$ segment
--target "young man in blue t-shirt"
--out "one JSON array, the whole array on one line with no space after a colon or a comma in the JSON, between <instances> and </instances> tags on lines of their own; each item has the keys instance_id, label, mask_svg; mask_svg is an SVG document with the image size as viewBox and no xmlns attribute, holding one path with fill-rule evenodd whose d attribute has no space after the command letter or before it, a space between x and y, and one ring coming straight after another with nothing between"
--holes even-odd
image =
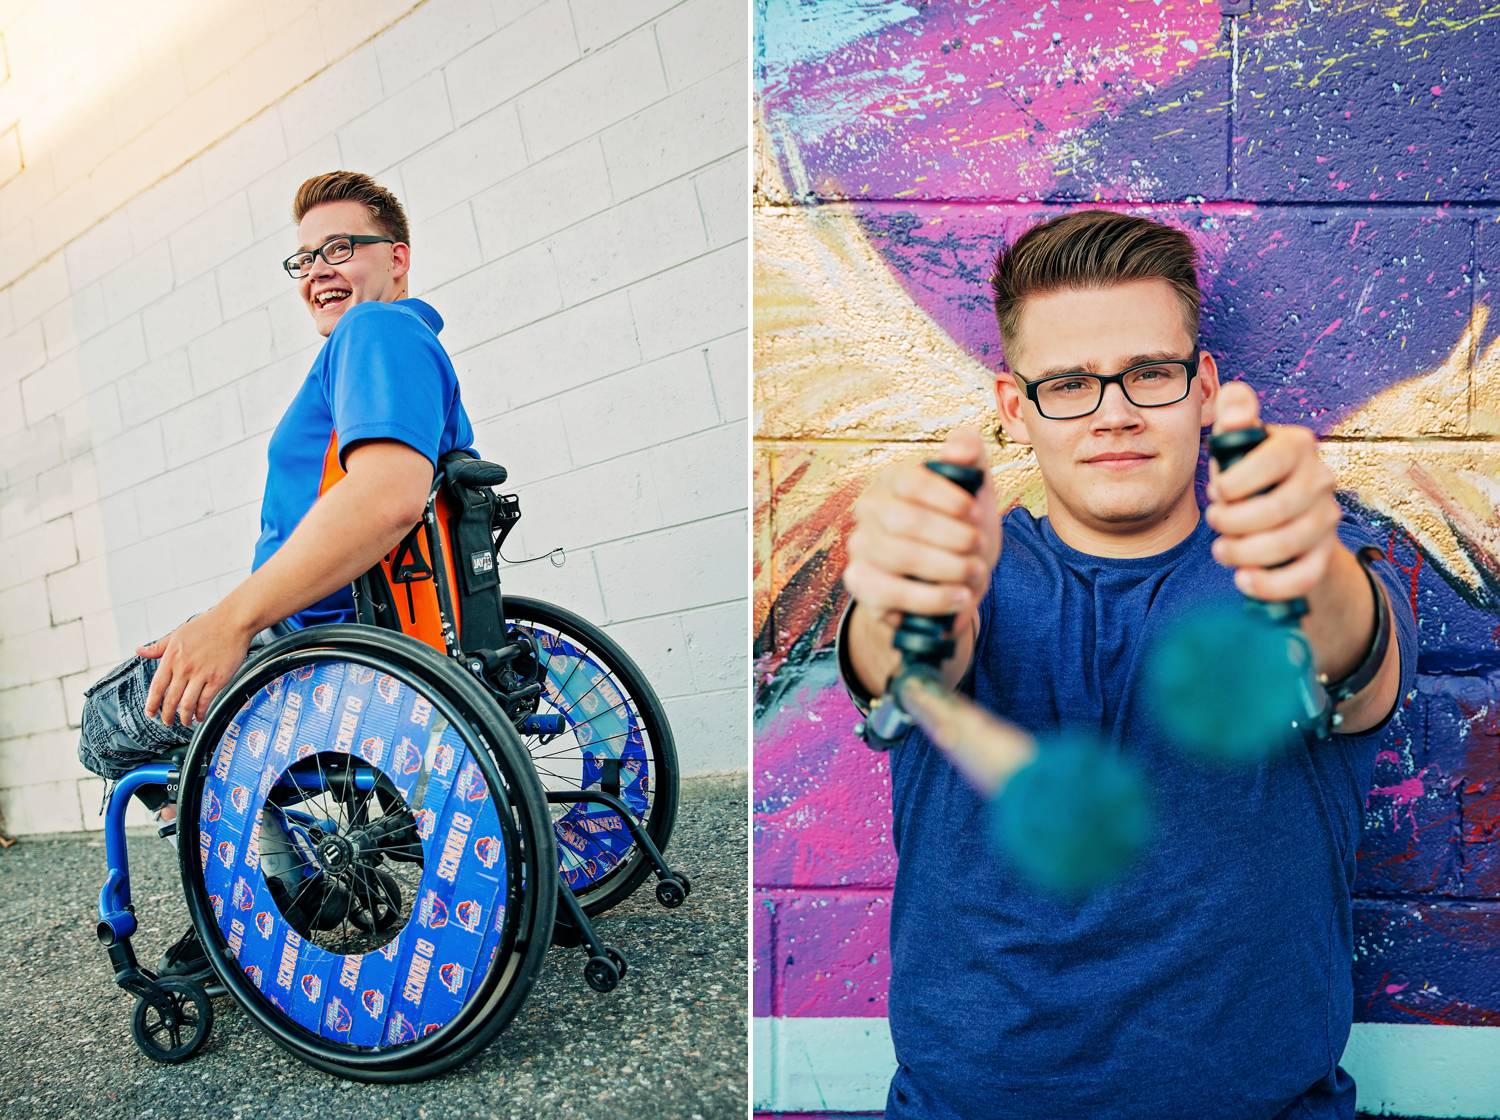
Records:
<instances>
[{"instance_id":1,"label":"young man in blue t-shirt","mask_svg":"<svg viewBox=\"0 0 1500 1120\"><path fill-rule=\"evenodd\" d=\"M216 604L146 646L88 691L81 728L80 759L93 771L111 779L188 741L213 700L240 667L252 647L269 639L267 629L282 622L294 629L327 622L353 622L355 614L350 584L396 546L422 515L440 456L454 449L472 450L473 434L451 362L437 337L443 321L427 303L407 297L411 252L407 220L399 200L364 174L337 170L309 179L298 189L293 206L299 247L282 263L325 342L270 438L259 535L249 576ZM190 935L169 954L175 963L200 968L201 958ZM173 805L154 803L165 832L176 814Z\"/></svg>"},{"instance_id":2,"label":"young man in blue t-shirt","mask_svg":"<svg viewBox=\"0 0 1500 1120\"><path fill-rule=\"evenodd\" d=\"M1353 1117L1353 1082L1338 1064L1352 1021L1350 890L1377 735L1414 682L1416 623L1396 572L1369 531L1344 517L1313 434L1300 426L1267 425L1268 439L1209 485L1209 507L1200 511L1193 485L1205 426L1220 431L1260 425L1257 397L1245 384L1222 385L1215 357L1197 348L1199 302L1194 249L1185 234L1140 218L1086 210L1035 227L998 258L993 291L1007 367L995 381L1001 423L1010 440L1033 449L1048 501L1043 519L1017 508L998 520L989 480L974 498L912 459L879 476L856 503L844 581L854 601L840 634L840 664L857 702L883 692L900 661L891 640L900 613L958 614L945 680L1030 733L1084 728L1136 758L1151 777L1157 816L1154 844L1129 876L1078 901L1050 896L1031 887L988 847L984 800L916 729L891 753L894 834L899 860L891 914L890 1022L898 1063L886 1106L890 1118L1216 1117ZM1196 763L1167 746L1142 684L1146 651L1185 611L1242 593L1270 601L1305 597L1311 609L1301 622L1319 669L1340 696L1338 734L1239 769ZM941 459L984 467L980 433L961 427L943 444ZM1202 688L1213 689L1215 666L1203 666Z\"/></svg>"}]
</instances>

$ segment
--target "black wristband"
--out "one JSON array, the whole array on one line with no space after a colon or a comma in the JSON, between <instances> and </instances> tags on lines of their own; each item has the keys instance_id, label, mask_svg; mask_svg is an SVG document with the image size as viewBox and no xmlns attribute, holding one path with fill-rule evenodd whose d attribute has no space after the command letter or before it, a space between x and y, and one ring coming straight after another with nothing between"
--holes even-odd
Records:
<instances>
[{"instance_id":1,"label":"black wristband","mask_svg":"<svg viewBox=\"0 0 1500 1120\"><path fill-rule=\"evenodd\" d=\"M1371 566L1380 554L1371 547L1357 552L1357 558L1370 585L1375 607L1375 630L1363 659L1351 672L1334 682L1322 681L1335 707L1345 702L1368 686L1378 674L1383 664L1390 645L1392 624L1391 613L1383 590Z\"/></svg>"}]
</instances>

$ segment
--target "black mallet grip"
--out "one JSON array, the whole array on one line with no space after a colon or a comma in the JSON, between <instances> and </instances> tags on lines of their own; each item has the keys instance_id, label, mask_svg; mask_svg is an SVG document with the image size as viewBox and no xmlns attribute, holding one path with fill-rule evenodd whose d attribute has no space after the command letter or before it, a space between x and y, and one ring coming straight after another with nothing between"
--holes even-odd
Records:
<instances>
[{"instance_id":1,"label":"black mallet grip","mask_svg":"<svg viewBox=\"0 0 1500 1120\"><path fill-rule=\"evenodd\" d=\"M952 614L932 616L904 614L893 638L893 645L902 652L906 664L922 664L937 668L953 651L953 642L949 634L956 616ZM972 495L977 493L985 477L984 471L975 467L933 460L925 463L928 469L955 483Z\"/></svg>"},{"instance_id":2,"label":"black mallet grip","mask_svg":"<svg viewBox=\"0 0 1500 1120\"><path fill-rule=\"evenodd\" d=\"M1212 435L1209 440L1209 450L1222 473L1267 439L1265 428L1257 427L1232 430ZM1307 613L1308 607L1305 599L1299 598L1265 605L1269 614L1279 620L1294 620Z\"/></svg>"}]
</instances>

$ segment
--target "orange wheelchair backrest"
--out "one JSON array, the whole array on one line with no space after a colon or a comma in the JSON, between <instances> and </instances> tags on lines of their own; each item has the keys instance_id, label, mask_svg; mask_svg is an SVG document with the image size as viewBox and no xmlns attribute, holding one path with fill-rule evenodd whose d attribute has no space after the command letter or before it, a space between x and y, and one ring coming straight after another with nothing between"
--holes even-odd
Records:
<instances>
[{"instance_id":1,"label":"orange wheelchair backrest","mask_svg":"<svg viewBox=\"0 0 1500 1120\"><path fill-rule=\"evenodd\" d=\"M442 654L449 651L434 565L424 518L376 565L354 583L358 620L398 631L424 642ZM449 535L453 509L446 487L438 487L435 499L440 551L443 559L442 576L454 617L450 620L455 638L462 626L460 597L452 593L458 584L453 565L454 550ZM338 459L337 436L334 432L326 451L321 495L347 475Z\"/></svg>"}]
</instances>

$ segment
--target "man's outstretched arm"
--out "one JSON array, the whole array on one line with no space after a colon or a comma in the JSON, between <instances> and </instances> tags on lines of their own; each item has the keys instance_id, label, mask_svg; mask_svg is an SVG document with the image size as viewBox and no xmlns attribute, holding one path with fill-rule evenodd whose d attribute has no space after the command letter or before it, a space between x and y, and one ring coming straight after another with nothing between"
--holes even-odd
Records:
<instances>
[{"instance_id":1,"label":"man's outstretched arm","mask_svg":"<svg viewBox=\"0 0 1500 1120\"><path fill-rule=\"evenodd\" d=\"M209 610L192 618L159 642L136 650L140 655L161 657L145 706L145 715L170 723L174 712L185 725L202 719L213 699L239 668L256 633L347 585L374 565L400 541L421 516L433 477L433 465L423 454L396 440L374 440L354 445L346 454L347 475L317 500L288 539L269 560Z\"/></svg>"},{"instance_id":2,"label":"man's outstretched arm","mask_svg":"<svg viewBox=\"0 0 1500 1120\"><path fill-rule=\"evenodd\" d=\"M1304 597L1310 610L1301 622L1319 673L1335 682L1355 670L1371 646L1377 619L1376 595L1382 596L1390 622L1389 645L1374 678L1338 707L1340 734L1354 734L1377 726L1395 707L1400 689L1401 647L1393 612L1409 609L1405 603L1393 603L1380 579L1369 579L1356 556L1337 536L1343 512L1335 498L1335 475L1320 459L1315 434L1299 426L1266 424L1268 439L1209 485L1212 503L1204 513L1211 527L1221 535L1212 548L1219 562L1236 570L1236 582L1242 593L1271 602ZM1214 432L1260 425L1258 400L1248 386L1237 383L1222 387Z\"/></svg>"}]
</instances>

